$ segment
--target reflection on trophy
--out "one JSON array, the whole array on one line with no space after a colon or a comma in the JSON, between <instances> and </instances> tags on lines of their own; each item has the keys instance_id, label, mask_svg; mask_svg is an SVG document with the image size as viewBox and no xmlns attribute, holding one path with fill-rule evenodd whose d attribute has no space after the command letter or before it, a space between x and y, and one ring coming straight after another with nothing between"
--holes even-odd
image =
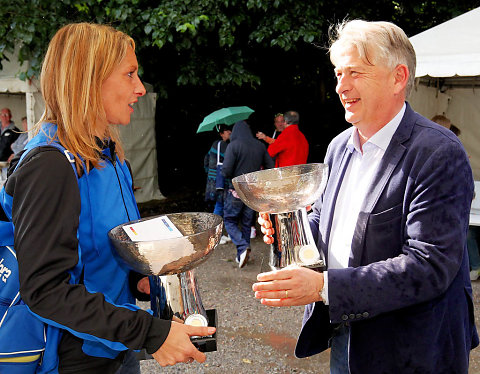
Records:
<instances>
[{"instance_id":1,"label":"reflection on trophy","mask_svg":"<svg viewBox=\"0 0 480 374\"><path fill-rule=\"evenodd\" d=\"M326 266L323 253L319 252L314 241L307 218L307 213L305 207L314 202L320 197L325 188L328 176L328 165L315 163L263 170L246 174L236 177L232 181L236 191L243 202L253 210L272 214L275 233L276 245L272 247L269 264L271 270L279 269L291 265L297 265L320 270Z\"/></svg>"},{"instance_id":2,"label":"reflection on trophy","mask_svg":"<svg viewBox=\"0 0 480 374\"><path fill-rule=\"evenodd\" d=\"M220 239L222 231L222 217L209 213L178 213L147 218L122 224L112 229L108 234L117 252L130 268L142 274L149 275L151 306L154 316L164 319L170 319L174 316L183 320L185 324L196 326L217 326L217 315L215 309L205 310L201 300L195 275L194 268L204 262L216 247ZM192 337L192 341L201 352L216 351L216 334L209 337Z\"/></svg>"}]
</instances>

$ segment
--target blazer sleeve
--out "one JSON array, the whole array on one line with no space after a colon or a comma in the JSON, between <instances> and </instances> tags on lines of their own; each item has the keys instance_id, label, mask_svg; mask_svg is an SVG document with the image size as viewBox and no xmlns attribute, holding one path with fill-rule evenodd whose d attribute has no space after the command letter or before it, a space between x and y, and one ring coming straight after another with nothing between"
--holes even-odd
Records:
<instances>
[{"instance_id":1,"label":"blazer sleeve","mask_svg":"<svg viewBox=\"0 0 480 374\"><path fill-rule=\"evenodd\" d=\"M344 321L346 313L364 315L370 318L380 314L404 308L434 299L444 294L459 272L466 250L466 236L468 228L469 213L473 192L473 179L467 156L459 141L450 140L434 146L429 155L419 155L421 151L417 150L404 157L404 161L399 166L401 178L405 185L395 185L391 179L382 194L391 194L385 199L394 203L389 209L359 219L365 226L364 245L361 266L342 269L329 269L329 297L331 322ZM356 234L360 227L357 222Z\"/></svg>"}]
</instances>

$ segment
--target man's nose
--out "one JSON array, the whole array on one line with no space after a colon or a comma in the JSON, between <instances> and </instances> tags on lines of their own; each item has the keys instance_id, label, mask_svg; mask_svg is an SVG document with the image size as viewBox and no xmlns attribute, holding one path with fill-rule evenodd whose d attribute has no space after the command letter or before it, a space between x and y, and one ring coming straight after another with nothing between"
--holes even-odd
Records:
<instances>
[{"instance_id":1,"label":"man's nose","mask_svg":"<svg viewBox=\"0 0 480 374\"><path fill-rule=\"evenodd\" d=\"M337 80L336 91L339 95L346 91L347 91L351 88L351 84L350 79L346 76L340 76L342 77L338 77Z\"/></svg>"}]
</instances>

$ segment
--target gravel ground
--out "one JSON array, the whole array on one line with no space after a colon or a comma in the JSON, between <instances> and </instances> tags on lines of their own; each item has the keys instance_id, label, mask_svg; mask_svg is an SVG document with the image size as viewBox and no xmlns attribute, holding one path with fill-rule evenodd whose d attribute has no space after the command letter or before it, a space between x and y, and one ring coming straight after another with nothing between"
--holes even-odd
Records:
<instances>
[{"instance_id":1,"label":"gravel ground","mask_svg":"<svg viewBox=\"0 0 480 374\"><path fill-rule=\"evenodd\" d=\"M218 351L207 353L206 363L178 364L172 367L162 368L153 360L141 361L141 374L166 373L283 373L329 373L329 351L304 359L296 359L293 354L297 336L300 331L303 307L274 308L261 305L254 297L251 287L262 268L263 259L267 258L268 248L260 238L252 239L252 252L248 265L240 270L234 259L235 247L231 242L217 247L208 260L197 268L196 273L205 309L216 308L218 315L217 338ZM473 283L477 327L480 326L480 280ZM470 374L480 374L480 349L476 348L471 354Z\"/></svg>"}]
</instances>

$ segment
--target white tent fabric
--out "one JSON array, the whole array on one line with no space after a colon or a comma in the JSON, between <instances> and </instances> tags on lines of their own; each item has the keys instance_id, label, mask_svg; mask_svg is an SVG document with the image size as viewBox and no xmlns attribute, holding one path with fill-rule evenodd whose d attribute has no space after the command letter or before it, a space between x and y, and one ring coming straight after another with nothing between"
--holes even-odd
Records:
<instances>
[{"instance_id":1,"label":"white tent fabric","mask_svg":"<svg viewBox=\"0 0 480 374\"><path fill-rule=\"evenodd\" d=\"M152 87L146 84L147 90L147 94L139 99L139 100L134 106L134 112L131 118L131 123L126 126L120 126L120 135L124 148L126 157L129 161L133 172L134 184L136 188L135 195L137 202L144 202L152 200L159 200L164 198L159 189L158 184L158 175L156 146L155 123L156 93L152 93Z\"/></svg>"},{"instance_id":2,"label":"white tent fabric","mask_svg":"<svg viewBox=\"0 0 480 374\"><path fill-rule=\"evenodd\" d=\"M154 200L159 200L164 198L158 187L158 177L155 128L155 115L156 95L150 85L147 89L148 93L143 97L139 98L139 102L135 106L130 125L120 128L120 136L125 149L125 154L131 165L136 189L135 194L138 203ZM17 78L19 72L26 67L20 66L15 55L9 57L9 61L4 60L0 72L0 109L6 107L11 109L14 121L18 127L23 116L27 116L28 125L29 129L40 119L44 109L44 103L39 88L39 82L35 80L28 83Z\"/></svg>"},{"instance_id":3,"label":"white tent fabric","mask_svg":"<svg viewBox=\"0 0 480 374\"><path fill-rule=\"evenodd\" d=\"M480 180L480 7L475 9L423 32L410 38L416 52L417 60L417 68L416 72L417 84L408 99L414 110L429 118L440 113L449 118L455 126L461 130L460 138L469 156L475 180Z\"/></svg>"},{"instance_id":4,"label":"white tent fabric","mask_svg":"<svg viewBox=\"0 0 480 374\"><path fill-rule=\"evenodd\" d=\"M409 38L417 53L417 66L416 77L428 75L432 77L471 76L480 75L480 7Z\"/></svg>"}]
</instances>

